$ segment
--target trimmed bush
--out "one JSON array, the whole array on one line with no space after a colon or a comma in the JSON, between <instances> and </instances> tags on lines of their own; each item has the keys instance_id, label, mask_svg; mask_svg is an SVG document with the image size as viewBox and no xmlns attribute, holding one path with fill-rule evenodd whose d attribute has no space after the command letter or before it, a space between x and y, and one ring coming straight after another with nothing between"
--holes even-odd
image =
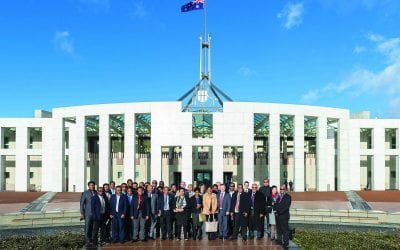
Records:
<instances>
[{"instance_id":1,"label":"trimmed bush","mask_svg":"<svg viewBox=\"0 0 400 250\"><path fill-rule=\"evenodd\" d=\"M56 234L52 235L40 236L20 236L4 237L0 238L0 249L62 249L81 249L85 244L84 238L82 234L79 233L63 232Z\"/></svg>"},{"instance_id":2,"label":"trimmed bush","mask_svg":"<svg viewBox=\"0 0 400 250\"><path fill-rule=\"evenodd\" d=\"M334 232L329 232L314 230L296 230L294 237L294 242L303 249L364 249L383 249L387 250L392 249L400 249L400 234L393 234L374 232L356 232L352 231L348 232L344 231Z\"/></svg>"}]
</instances>

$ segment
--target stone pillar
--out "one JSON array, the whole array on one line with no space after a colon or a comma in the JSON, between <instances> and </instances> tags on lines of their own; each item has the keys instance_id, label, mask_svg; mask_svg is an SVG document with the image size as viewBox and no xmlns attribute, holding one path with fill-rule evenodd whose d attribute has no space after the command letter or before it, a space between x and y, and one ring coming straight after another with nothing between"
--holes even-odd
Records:
<instances>
[{"instance_id":1,"label":"stone pillar","mask_svg":"<svg viewBox=\"0 0 400 250\"><path fill-rule=\"evenodd\" d=\"M318 117L317 124L317 163L316 167L317 179L317 191L328 191L327 185L331 186L332 181L330 180L334 179L334 170L332 170L332 166L334 169L334 164L330 164L332 163L327 160L332 158L328 156L327 143L327 119L324 115L320 117Z\"/></svg>"},{"instance_id":2,"label":"stone pillar","mask_svg":"<svg viewBox=\"0 0 400 250\"><path fill-rule=\"evenodd\" d=\"M251 144L246 144L248 145L244 145L243 150L243 165L242 163L243 169L243 182L247 180L251 185L254 181L254 154L253 145ZM253 142L253 138L251 138L251 142ZM266 177L265 175L264 179Z\"/></svg>"},{"instance_id":3,"label":"stone pillar","mask_svg":"<svg viewBox=\"0 0 400 250\"><path fill-rule=\"evenodd\" d=\"M135 155L136 151L135 146L135 114L133 113L125 113L124 116L124 131L125 135L124 140L124 179L126 180L130 178L136 181L135 178Z\"/></svg>"},{"instance_id":4,"label":"stone pillar","mask_svg":"<svg viewBox=\"0 0 400 250\"><path fill-rule=\"evenodd\" d=\"M339 144L338 148L339 156L338 154L339 168L339 174L338 178L339 182L338 184L339 188L338 191L346 191L351 190L350 183L353 179L352 177L350 181L350 172L351 166L350 168L349 153L349 118L339 118L338 144ZM358 167L361 165L358 161Z\"/></svg>"},{"instance_id":5,"label":"stone pillar","mask_svg":"<svg viewBox=\"0 0 400 250\"><path fill-rule=\"evenodd\" d=\"M17 126L16 129L16 167L15 172L16 170L15 183L15 191L28 191L28 177L29 179L28 170L29 172L28 163L27 151L28 143L28 128L24 126Z\"/></svg>"},{"instance_id":6,"label":"stone pillar","mask_svg":"<svg viewBox=\"0 0 400 250\"><path fill-rule=\"evenodd\" d=\"M270 181L271 185L281 186L280 185L280 115L278 114L270 114L269 119L270 119L269 150L268 154L269 152L270 177Z\"/></svg>"},{"instance_id":7,"label":"stone pillar","mask_svg":"<svg viewBox=\"0 0 400 250\"><path fill-rule=\"evenodd\" d=\"M81 192L87 189L86 176L87 178L86 169L87 150L86 143L87 143L86 136L86 131L85 116L77 116L75 124L72 124L70 128L70 145L69 149L70 159L70 172L71 186L69 186L70 191Z\"/></svg>"},{"instance_id":8,"label":"stone pillar","mask_svg":"<svg viewBox=\"0 0 400 250\"><path fill-rule=\"evenodd\" d=\"M373 150L374 154L372 170L372 189L375 190L385 190L385 143L385 130L382 125L378 127L374 127L373 132Z\"/></svg>"},{"instance_id":9,"label":"stone pillar","mask_svg":"<svg viewBox=\"0 0 400 250\"><path fill-rule=\"evenodd\" d=\"M221 145L213 145L213 151L212 170L212 183L221 182L223 182L223 146Z\"/></svg>"},{"instance_id":10,"label":"stone pillar","mask_svg":"<svg viewBox=\"0 0 400 250\"><path fill-rule=\"evenodd\" d=\"M110 139L110 118L108 114L102 114L104 115L100 115L99 120L99 181L98 185L100 186L104 183L109 183L110 179L111 165L111 160L110 154L111 156Z\"/></svg>"},{"instance_id":11,"label":"stone pillar","mask_svg":"<svg viewBox=\"0 0 400 250\"><path fill-rule=\"evenodd\" d=\"M182 181L184 181L188 184L193 183L193 177L192 158L192 146L190 145L185 145L183 146L182 147L182 171L181 169L182 175Z\"/></svg>"},{"instance_id":12,"label":"stone pillar","mask_svg":"<svg viewBox=\"0 0 400 250\"><path fill-rule=\"evenodd\" d=\"M305 191L305 170L304 147L304 115L295 115L294 120L294 176L293 184L294 188L294 191L301 192Z\"/></svg>"},{"instance_id":13,"label":"stone pillar","mask_svg":"<svg viewBox=\"0 0 400 250\"><path fill-rule=\"evenodd\" d=\"M65 182L67 177L64 172L65 162L65 149L64 142L65 144L64 131L65 123L63 117L56 117L51 119L51 121L42 128L42 134L43 132L42 141L42 191L53 191L58 192L65 191L64 188L66 184Z\"/></svg>"},{"instance_id":14,"label":"stone pillar","mask_svg":"<svg viewBox=\"0 0 400 250\"><path fill-rule=\"evenodd\" d=\"M154 141L152 136L151 141L151 172L150 170L151 178L147 181L156 180L161 180L162 176L161 175L161 147L160 145L156 145L153 143Z\"/></svg>"}]
</instances>

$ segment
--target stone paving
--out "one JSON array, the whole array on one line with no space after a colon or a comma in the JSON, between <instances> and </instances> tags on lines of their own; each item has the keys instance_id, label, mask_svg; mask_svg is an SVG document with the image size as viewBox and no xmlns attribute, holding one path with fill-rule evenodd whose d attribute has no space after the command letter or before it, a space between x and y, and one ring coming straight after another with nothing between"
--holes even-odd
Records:
<instances>
[{"instance_id":1,"label":"stone paving","mask_svg":"<svg viewBox=\"0 0 400 250\"><path fill-rule=\"evenodd\" d=\"M292 200L292 208L307 209L326 209L349 210L353 209L352 205L344 192L291 192ZM361 191L355 193L370 206L371 210L392 211L400 211L400 191ZM18 212L39 197L46 193L28 192L0 192L0 213L13 212ZM79 210L79 200L82 193L58 193L47 203L45 203L41 211Z\"/></svg>"}]
</instances>

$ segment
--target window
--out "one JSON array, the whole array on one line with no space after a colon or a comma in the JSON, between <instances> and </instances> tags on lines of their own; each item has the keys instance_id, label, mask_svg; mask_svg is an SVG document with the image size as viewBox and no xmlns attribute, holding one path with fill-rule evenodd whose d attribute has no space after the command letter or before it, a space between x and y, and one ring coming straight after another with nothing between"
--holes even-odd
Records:
<instances>
[{"instance_id":1,"label":"window","mask_svg":"<svg viewBox=\"0 0 400 250\"><path fill-rule=\"evenodd\" d=\"M213 138L213 118L212 114L193 114L192 117L192 137L195 138Z\"/></svg>"},{"instance_id":2,"label":"window","mask_svg":"<svg viewBox=\"0 0 400 250\"><path fill-rule=\"evenodd\" d=\"M10 178L10 173L9 172L5 172L4 174L5 178L6 179Z\"/></svg>"},{"instance_id":3,"label":"window","mask_svg":"<svg viewBox=\"0 0 400 250\"><path fill-rule=\"evenodd\" d=\"M373 143L372 139L373 129L371 128L361 128L360 131L360 145L361 149L372 149L373 147Z\"/></svg>"},{"instance_id":4,"label":"window","mask_svg":"<svg viewBox=\"0 0 400 250\"><path fill-rule=\"evenodd\" d=\"M34 178L34 172L30 172L30 179Z\"/></svg>"},{"instance_id":5,"label":"window","mask_svg":"<svg viewBox=\"0 0 400 250\"><path fill-rule=\"evenodd\" d=\"M117 178L122 178L122 172L118 172L117 176L119 177Z\"/></svg>"}]
</instances>

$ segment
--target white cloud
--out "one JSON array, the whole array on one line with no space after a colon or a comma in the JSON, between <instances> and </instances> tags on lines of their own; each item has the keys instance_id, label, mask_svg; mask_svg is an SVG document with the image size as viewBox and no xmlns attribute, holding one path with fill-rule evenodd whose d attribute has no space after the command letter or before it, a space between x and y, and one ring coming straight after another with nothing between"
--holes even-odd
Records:
<instances>
[{"instance_id":1,"label":"white cloud","mask_svg":"<svg viewBox=\"0 0 400 250\"><path fill-rule=\"evenodd\" d=\"M362 46L356 45L353 51L354 53L359 54L367 50L366 49L364 46Z\"/></svg>"},{"instance_id":2,"label":"white cloud","mask_svg":"<svg viewBox=\"0 0 400 250\"><path fill-rule=\"evenodd\" d=\"M248 77L252 76L257 75L257 72L254 70L246 66L242 66L238 69L238 73L244 77Z\"/></svg>"},{"instance_id":3,"label":"white cloud","mask_svg":"<svg viewBox=\"0 0 400 250\"><path fill-rule=\"evenodd\" d=\"M342 94L346 93L354 95L369 94L378 94L383 95L388 102L388 106L392 108L398 104L400 104L400 38L390 38L388 39L380 35L370 34L366 37L371 41L375 43L376 51L385 57L387 64L384 68L376 72L363 68L359 68L355 69L346 76L343 81L336 83L332 83L318 89L310 90L301 97L302 102L308 103L313 102L325 96Z\"/></svg>"},{"instance_id":4,"label":"white cloud","mask_svg":"<svg viewBox=\"0 0 400 250\"><path fill-rule=\"evenodd\" d=\"M70 35L69 31L56 31L53 38L53 41L57 49L68 55L73 55L76 53L75 52L72 39Z\"/></svg>"},{"instance_id":5,"label":"white cloud","mask_svg":"<svg viewBox=\"0 0 400 250\"><path fill-rule=\"evenodd\" d=\"M142 19L148 16L149 14L149 12L145 7L142 1L134 1L133 4L133 9L132 16L136 18Z\"/></svg>"},{"instance_id":6,"label":"white cloud","mask_svg":"<svg viewBox=\"0 0 400 250\"><path fill-rule=\"evenodd\" d=\"M288 3L282 10L282 11L277 14L277 17L284 20L283 26L287 29L291 29L301 24L303 20L304 7L303 3L298 3L294 4L292 3Z\"/></svg>"}]
</instances>

